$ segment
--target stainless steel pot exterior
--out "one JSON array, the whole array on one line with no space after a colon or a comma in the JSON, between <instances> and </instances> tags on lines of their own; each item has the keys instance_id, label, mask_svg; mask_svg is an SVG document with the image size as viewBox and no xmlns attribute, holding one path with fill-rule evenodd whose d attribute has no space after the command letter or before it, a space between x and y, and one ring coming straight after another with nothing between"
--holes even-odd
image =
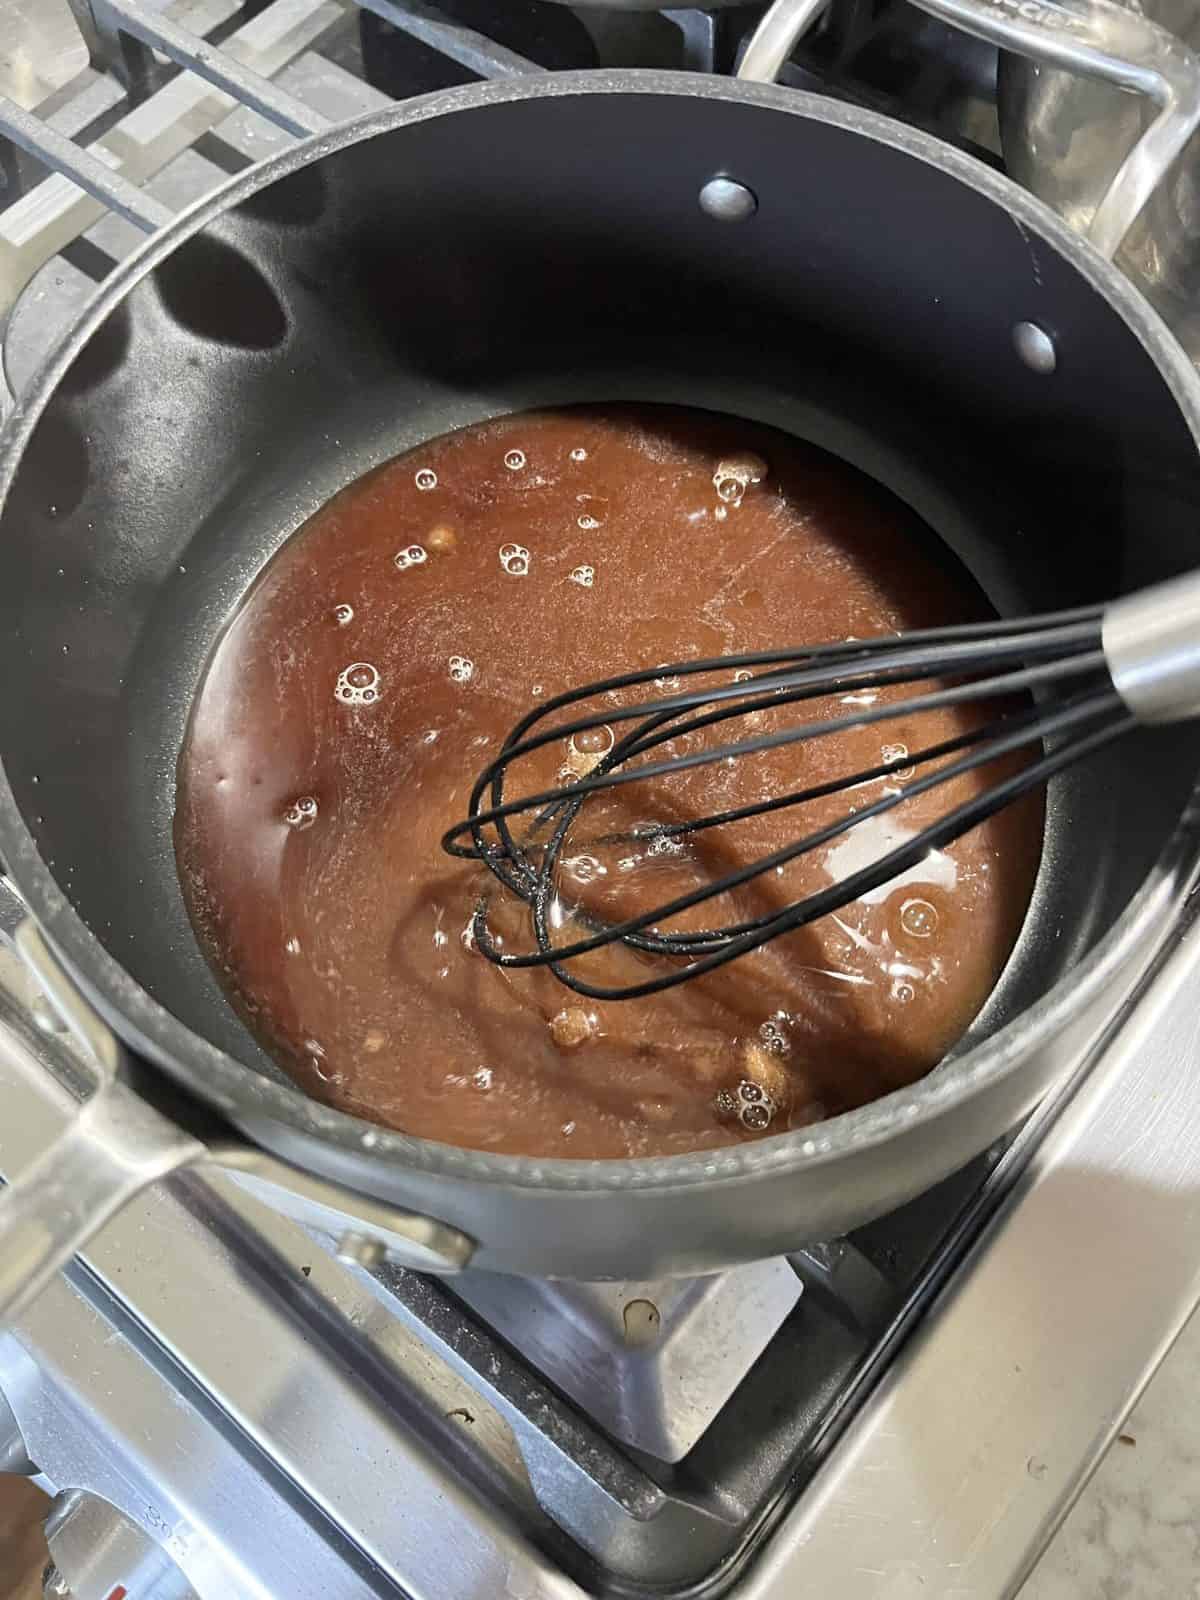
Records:
<instances>
[{"instance_id":1,"label":"stainless steel pot exterior","mask_svg":"<svg viewBox=\"0 0 1200 1600\"><path fill-rule=\"evenodd\" d=\"M12 943L60 1032L75 1039L68 1077L87 1080L86 1100L61 1137L47 1146L15 1177L8 1171L0 1200L0 1328L31 1303L61 1267L137 1194L161 1178L200 1163L215 1163L244 1185L257 1190L282 1213L300 1216L311 1231L323 1235L343 1257L368 1262L385 1254L404 1265L453 1274L471 1259L474 1242L439 1222L356 1196L351 1216L342 1209L342 1191L320 1178L293 1168L257 1146L227 1140L206 1144L143 1099L127 1084L123 1047L46 947L39 929L5 878L0 875L0 945ZM44 1059L26 1049L11 1029L5 1029L6 1063L11 1074L45 1076Z\"/></svg>"},{"instance_id":2,"label":"stainless steel pot exterior","mask_svg":"<svg viewBox=\"0 0 1200 1600\"><path fill-rule=\"evenodd\" d=\"M838 1232L898 1204L976 1154L1032 1104L1079 1039L1115 1012L1196 871L1193 745L1154 733L1056 788L1034 916L1003 984L961 1052L914 1088L812 1130L696 1157L594 1164L498 1157L405 1138L309 1101L256 1050L225 1003L189 935L169 840L174 758L194 684L223 619L277 544L335 489L420 437L522 405L609 397L683 401L755 416L815 440L869 471L922 513L1005 608L1103 597L1193 566L1200 551L1197 380L1164 329L1123 280L1035 202L968 159L879 117L798 94L662 74L572 75L448 92L322 136L234 182L123 267L17 414L0 450L0 673L23 694L0 697L0 853L60 961L127 1043L262 1144L352 1190L425 1211L479 1240L479 1266L592 1278L704 1270ZM744 224L713 221L697 197L716 174L748 184L759 206ZM1059 353L1053 375L1023 364L1013 330L1028 321L1044 329Z\"/></svg>"},{"instance_id":3,"label":"stainless steel pot exterior","mask_svg":"<svg viewBox=\"0 0 1200 1600\"><path fill-rule=\"evenodd\" d=\"M998 98L1004 156L1010 175L1046 202L1082 235L1088 231L1098 205L1119 166L1144 133L1149 118L1145 103L1111 85L1015 56L1002 56ZM1154 304L1195 360L1200 357L1200 140L1195 135L1171 167L1114 260ZM1126 9L1157 24L1192 50L1200 51L1200 10L1188 0L1117 0Z\"/></svg>"}]
</instances>

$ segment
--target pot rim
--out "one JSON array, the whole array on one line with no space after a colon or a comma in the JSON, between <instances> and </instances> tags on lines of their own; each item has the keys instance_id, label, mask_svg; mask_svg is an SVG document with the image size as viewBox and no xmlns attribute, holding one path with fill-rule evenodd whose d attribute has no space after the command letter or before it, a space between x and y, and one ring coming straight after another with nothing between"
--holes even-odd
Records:
<instances>
[{"instance_id":1,"label":"pot rim","mask_svg":"<svg viewBox=\"0 0 1200 1600\"><path fill-rule=\"evenodd\" d=\"M589 1160L503 1155L415 1138L313 1101L296 1085L266 1077L189 1029L136 982L88 928L43 861L13 793L0 752L0 857L38 924L90 998L170 1076L238 1122L270 1121L364 1158L382 1174L394 1166L451 1179L554 1190L670 1189L746 1181L824 1164L885 1141L918 1121L941 1116L1017 1067L1031 1044L1048 1041L1104 991L1137 956L1148 957L1169 935L1176 905L1200 861L1200 787L1196 790L1146 879L1106 936L1044 996L987 1039L906 1088L824 1122L738 1146L666 1156ZM308 138L223 184L134 251L111 275L54 351L0 433L0 518L25 448L58 384L85 343L127 294L179 245L231 207L298 170L353 145L411 124L495 105L547 97L610 94L693 97L746 103L844 129L932 166L983 194L1064 257L1124 322L1152 358L1200 448L1200 378L1157 314L1118 271L1044 205L1004 176L931 135L871 111L802 91L676 72L624 69L546 74L531 79L467 85L404 101Z\"/></svg>"}]
</instances>

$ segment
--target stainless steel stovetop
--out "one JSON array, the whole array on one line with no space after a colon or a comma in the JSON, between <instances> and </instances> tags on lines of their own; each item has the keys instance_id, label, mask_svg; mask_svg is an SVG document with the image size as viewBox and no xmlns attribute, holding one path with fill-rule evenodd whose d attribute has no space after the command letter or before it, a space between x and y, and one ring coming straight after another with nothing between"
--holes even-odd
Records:
<instances>
[{"instance_id":1,"label":"stainless steel stovetop","mask_svg":"<svg viewBox=\"0 0 1200 1600\"><path fill-rule=\"evenodd\" d=\"M54 1497L47 1592L87 1600L346 1600L373 1595L429 1600L561 1600L588 1595L991 1599L1013 1593L1200 1294L1200 935L1185 920L1116 1030L1080 1044L1075 1071L1022 1131L944 1185L852 1238L706 1280L570 1287L468 1273L444 1283L387 1265L347 1240L313 1235L210 1171L172 1178L133 1203L0 1340L0 1467L34 1473ZM729 71L757 10L635 12L494 1L265 0L0 0L0 331L8 390L15 395L108 268L173 211L306 128L466 78L612 62ZM783 79L893 109L996 161L995 53L887 0L836 0ZM0 956L0 1174L17 1174L69 1117L79 1085L69 1046L12 956Z\"/></svg>"}]
</instances>

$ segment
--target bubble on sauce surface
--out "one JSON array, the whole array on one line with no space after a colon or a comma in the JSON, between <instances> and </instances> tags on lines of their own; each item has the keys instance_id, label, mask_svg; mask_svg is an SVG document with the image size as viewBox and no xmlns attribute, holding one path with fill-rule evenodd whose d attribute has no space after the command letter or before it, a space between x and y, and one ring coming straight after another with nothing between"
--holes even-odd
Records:
<instances>
[{"instance_id":1,"label":"bubble on sauce surface","mask_svg":"<svg viewBox=\"0 0 1200 1600\"><path fill-rule=\"evenodd\" d=\"M570 452L570 459L576 462L581 462L587 459L588 453L584 447L575 447Z\"/></svg>"},{"instance_id":2,"label":"bubble on sauce surface","mask_svg":"<svg viewBox=\"0 0 1200 1600\"><path fill-rule=\"evenodd\" d=\"M720 461L713 474L712 480L721 501L728 505L739 506L748 486L760 482L767 473L767 463L762 457L752 452L741 452Z\"/></svg>"},{"instance_id":3,"label":"bubble on sauce surface","mask_svg":"<svg viewBox=\"0 0 1200 1600\"><path fill-rule=\"evenodd\" d=\"M572 747L585 754L603 754L613 747L614 735L612 728L607 724L583 729L571 737L569 742Z\"/></svg>"},{"instance_id":4,"label":"bubble on sauce surface","mask_svg":"<svg viewBox=\"0 0 1200 1600\"><path fill-rule=\"evenodd\" d=\"M423 546L412 544L397 552L393 558L393 562L398 570L403 571L413 566L423 564L427 559L427 554Z\"/></svg>"},{"instance_id":5,"label":"bubble on sauce surface","mask_svg":"<svg viewBox=\"0 0 1200 1600\"><path fill-rule=\"evenodd\" d=\"M769 1093L758 1083L751 1079L740 1079L733 1089L721 1089L714 1098L712 1107L721 1121L735 1120L751 1132L760 1132L768 1128L776 1112L775 1103Z\"/></svg>"},{"instance_id":6,"label":"bubble on sauce surface","mask_svg":"<svg viewBox=\"0 0 1200 1600\"><path fill-rule=\"evenodd\" d=\"M759 1036L765 1049L773 1055L784 1056L788 1054L790 1047L789 1036L782 1015L769 1018L759 1026Z\"/></svg>"},{"instance_id":7,"label":"bubble on sauce surface","mask_svg":"<svg viewBox=\"0 0 1200 1600\"><path fill-rule=\"evenodd\" d=\"M499 548L499 558L502 569L510 576L522 577L528 574L530 566L530 551L523 546L515 543L506 543Z\"/></svg>"},{"instance_id":8,"label":"bubble on sauce surface","mask_svg":"<svg viewBox=\"0 0 1200 1600\"><path fill-rule=\"evenodd\" d=\"M563 859L562 864L563 871L579 883L584 884L594 881L597 877L606 875L607 870L595 857L588 854L579 854Z\"/></svg>"},{"instance_id":9,"label":"bubble on sauce surface","mask_svg":"<svg viewBox=\"0 0 1200 1600\"><path fill-rule=\"evenodd\" d=\"M482 1066L473 1073L471 1081L473 1086L481 1092L488 1092L493 1087L494 1073L492 1067Z\"/></svg>"},{"instance_id":10,"label":"bubble on sauce surface","mask_svg":"<svg viewBox=\"0 0 1200 1600\"><path fill-rule=\"evenodd\" d=\"M378 670L369 662L354 662L339 674L335 687L335 698L344 704L356 706L373 704L379 699L381 680Z\"/></svg>"},{"instance_id":11,"label":"bubble on sauce surface","mask_svg":"<svg viewBox=\"0 0 1200 1600\"><path fill-rule=\"evenodd\" d=\"M470 658L455 654L450 657L448 664L449 675L452 681L461 684L467 683L473 678L475 670L475 664Z\"/></svg>"},{"instance_id":12,"label":"bubble on sauce surface","mask_svg":"<svg viewBox=\"0 0 1200 1600\"><path fill-rule=\"evenodd\" d=\"M414 482L419 491L426 492L430 491L438 485L438 478L436 472L428 468L422 468L415 473Z\"/></svg>"},{"instance_id":13,"label":"bubble on sauce surface","mask_svg":"<svg viewBox=\"0 0 1200 1600\"><path fill-rule=\"evenodd\" d=\"M584 513L577 518L577 525L581 530L588 531L592 531L597 529L601 526L599 520L590 514Z\"/></svg>"},{"instance_id":14,"label":"bubble on sauce surface","mask_svg":"<svg viewBox=\"0 0 1200 1600\"><path fill-rule=\"evenodd\" d=\"M354 619L354 611L352 606L346 603L342 603L334 606L333 616L338 626L346 626Z\"/></svg>"},{"instance_id":15,"label":"bubble on sauce surface","mask_svg":"<svg viewBox=\"0 0 1200 1600\"><path fill-rule=\"evenodd\" d=\"M594 585L595 569L590 565L579 565L573 569L569 575L569 580L582 588L590 588Z\"/></svg>"},{"instance_id":16,"label":"bubble on sauce surface","mask_svg":"<svg viewBox=\"0 0 1200 1600\"><path fill-rule=\"evenodd\" d=\"M615 736L608 724L597 728L584 729L570 736L567 743L567 754L564 766L574 777L584 777L593 771L607 753L614 747Z\"/></svg>"},{"instance_id":17,"label":"bubble on sauce surface","mask_svg":"<svg viewBox=\"0 0 1200 1600\"><path fill-rule=\"evenodd\" d=\"M304 795L293 801L284 812L284 822L295 831L303 831L312 826L317 819L319 808L317 799L310 795Z\"/></svg>"},{"instance_id":18,"label":"bubble on sauce surface","mask_svg":"<svg viewBox=\"0 0 1200 1600\"><path fill-rule=\"evenodd\" d=\"M900 920L901 926L905 933L918 938L928 938L936 931L939 920L937 909L926 899L913 898L905 901L901 907Z\"/></svg>"},{"instance_id":19,"label":"bubble on sauce surface","mask_svg":"<svg viewBox=\"0 0 1200 1600\"><path fill-rule=\"evenodd\" d=\"M504 465L511 471L518 471L524 468L526 464L526 455L519 449L511 449L504 455Z\"/></svg>"}]
</instances>

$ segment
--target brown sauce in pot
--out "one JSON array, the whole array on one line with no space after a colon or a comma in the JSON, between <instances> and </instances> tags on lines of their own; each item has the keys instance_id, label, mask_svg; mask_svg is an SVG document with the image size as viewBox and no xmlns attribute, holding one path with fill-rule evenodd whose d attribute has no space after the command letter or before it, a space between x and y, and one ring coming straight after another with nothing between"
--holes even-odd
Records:
<instances>
[{"instance_id":1,"label":"brown sauce in pot","mask_svg":"<svg viewBox=\"0 0 1200 1600\"><path fill-rule=\"evenodd\" d=\"M497 971L470 944L481 869L440 852L441 833L464 813L473 778L512 725L540 696L638 667L966 620L984 613L977 590L935 556L908 512L857 472L827 454L760 425L676 408L612 406L515 415L439 438L377 469L325 505L271 561L220 639L198 692L178 775L175 850L196 935L246 1025L313 1096L370 1120L452 1144L531 1155L622 1157L696 1150L797 1127L867 1102L920 1077L957 1041L992 989L1022 924L1041 845L1040 800L1005 811L879 892L711 975L652 998L617 1003L580 1000L545 971ZM867 799L906 781L905 754L967 730L985 714L975 707L885 723L735 765L698 769L649 797L635 787L579 820L562 862L563 896L615 915L660 902L707 875L796 839L802 820L784 810L671 850L590 841L641 815L693 815L887 760L896 772L863 788ZM721 917L780 906L857 868L997 776L993 770L920 798L749 889ZM495 925L513 948L531 946L526 908L495 901ZM521 773L521 790L539 787L579 755L553 746ZM647 959L622 950L587 959L599 976L645 976ZM855 802L855 793L806 808L803 832Z\"/></svg>"}]
</instances>

